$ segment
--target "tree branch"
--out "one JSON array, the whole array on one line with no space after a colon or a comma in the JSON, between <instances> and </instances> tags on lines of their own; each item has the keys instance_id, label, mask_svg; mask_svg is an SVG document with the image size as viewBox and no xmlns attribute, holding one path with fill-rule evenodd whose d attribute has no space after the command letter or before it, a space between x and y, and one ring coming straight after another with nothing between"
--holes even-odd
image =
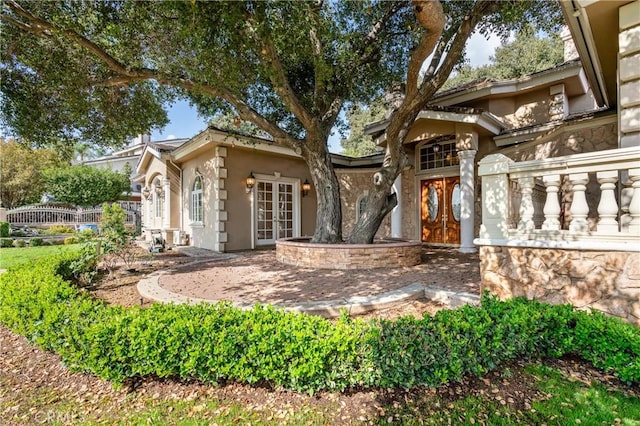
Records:
<instances>
[{"instance_id":1,"label":"tree branch","mask_svg":"<svg viewBox=\"0 0 640 426\"><path fill-rule=\"evenodd\" d=\"M259 53L262 59L262 63L268 66L271 71L269 77L273 85L274 90L306 129L312 129L318 126L312 116L305 108L297 97L289 82L283 65L279 57L273 41L268 33L264 32L260 34L255 25L254 16L248 15L249 34L260 47ZM266 17L261 17L261 19L266 19Z\"/></svg>"},{"instance_id":2,"label":"tree branch","mask_svg":"<svg viewBox=\"0 0 640 426\"><path fill-rule=\"evenodd\" d=\"M209 85L205 82L192 81L191 79L180 77L162 76L158 71L146 68L138 69L127 67L109 54L100 46L78 33L72 30L60 28L49 22L36 16L22 8L15 0L6 0L7 6L17 14L27 19L32 25L26 25L12 19L6 20L6 16L1 17L10 24L18 23L17 27L41 38L45 36L47 31L61 35L77 45L85 48L100 61L104 63L116 75L105 80L92 83L96 86L109 87L121 86L147 80L154 80L163 85L176 87L191 91L198 91L223 99L233 106L244 120L250 121L271 135L277 143L294 148L300 143L256 111L235 95L232 91L225 87L217 88Z\"/></svg>"},{"instance_id":3,"label":"tree branch","mask_svg":"<svg viewBox=\"0 0 640 426\"><path fill-rule=\"evenodd\" d=\"M441 35L445 24L445 16L441 5L438 0L413 0L414 11L419 22L426 31L423 35L417 48L412 52L408 66L406 89L406 94L413 94L417 89L417 82L420 70L426 58L431 54Z\"/></svg>"}]
</instances>

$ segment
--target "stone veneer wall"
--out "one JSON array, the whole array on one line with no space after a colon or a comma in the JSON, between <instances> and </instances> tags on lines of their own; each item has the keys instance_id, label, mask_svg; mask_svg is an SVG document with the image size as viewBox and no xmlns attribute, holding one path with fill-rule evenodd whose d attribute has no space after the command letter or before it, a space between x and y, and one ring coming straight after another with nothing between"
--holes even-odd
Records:
<instances>
[{"instance_id":1,"label":"stone veneer wall","mask_svg":"<svg viewBox=\"0 0 640 426\"><path fill-rule=\"evenodd\" d=\"M302 267L350 270L360 269L406 267L414 266L420 263L422 246L420 242L383 242L372 244L310 244L307 239L295 239L276 241L276 256L278 261L282 263Z\"/></svg>"},{"instance_id":2,"label":"stone veneer wall","mask_svg":"<svg viewBox=\"0 0 640 426\"><path fill-rule=\"evenodd\" d=\"M355 225L357 200L371 187L373 175L377 169L373 170L361 171L350 171L346 169L339 169L336 171L341 187L341 194L343 221L343 237L347 237ZM403 171L401 180L402 238L407 239L415 239L419 238L419 233L415 223L418 216L416 212L419 207L419 202L416 198L415 191L415 174L413 168ZM391 236L391 213L383 221L381 226L376 235L376 238L383 238Z\"/></svg>"},{"instance_id":3,"label":"stone veneer wall","mask_svg":"<svg viewBox=\"0 0 640 426\"><path fill-rule=\"evenodd\" d=\"M364 171L356 170L351 171L347 169L337 169L336 172L340 184L342 207L343 224L342 231L344 239L349 235L355 224L356 218L357 200L370 188L372 184L373 175L378 169L372 169ZM376 238L381 238L391 236L391 226L390 215L387 215L376 235Z\"/></svg>"},{"instance_id":4,"label":"stone veneer wall","mask_svg":"<svg viewBox=\"0 0 640 426\"><path fill-rule=\"evenodd\" d=\"M636 324L640 325L640 253L592 251L494 246L484 246L480 248L482 288L503 299L521 296L554 304L569 303L579 308L587 309L592 308Z\"/></svg>"}]
</instances>

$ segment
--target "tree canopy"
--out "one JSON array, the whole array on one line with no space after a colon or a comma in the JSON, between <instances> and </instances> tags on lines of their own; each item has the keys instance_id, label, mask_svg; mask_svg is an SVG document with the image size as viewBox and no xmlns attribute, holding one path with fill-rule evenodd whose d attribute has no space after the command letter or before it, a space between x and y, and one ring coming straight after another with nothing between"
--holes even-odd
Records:
<instances>
[{"instance_id":1,"label":"tree canopy","mask_svg":"<svg viewBox=\"0 0 640 426\"><path fill-rule=\"evenodd\" d=\"M120 172L83 165L71 166L73 167L49 169L44 172L47 192L58 201L84 207L88 207L100 205L106 202L111 202L122 200L126 194L130 192L130 182L131 168L127 166Z\"/></svg>"},{"instance_id":2,"label":"tree canopy","mask_svg":"<svg viewBox=\"0 0 640 426\"><path fill-rule=\"evenodd\" d=\"M364 127L368 124L383 118L386 108L381 100L377 99L367 106L359 104L353 105L347 109L346 115L349 126L349 136L341 140L341 145L343 149L343 154L355 157L360 157L382 151L381 148L377 146L370 136L364 133Z\"/></svg>"},{"instance_id":3,"label":"tree canopy","mask_svg":"<svg viewBox=\"0 0 640 426\"><path fill-rule=\"evenodd\" d=\"M27 144L18 142L14 140L5 140L0 138L0 198L2 207L9 209L29 204L38 203L45 192L45 183L43 175L43 170L54 167L61 167L66 163L54 149L33 149Z\"/></svg>"},{"instance_id":4,"label":"tree canopy","mask_svg":"<svg viewBox=\"0 0 640 426\"><path fill-rule=\"evenodd\" d=\"M497 48L494 56L490 56L490 64L477 67L464 64L459 67L458 72L443 85L441 89L449 89L468 82L485 78L499 79L510 79L520 77L551 68L564 61L562 40L557 33L544 37L538 37L532 28L527 28L517 33L514 40L507 41Z\"/></svg>"},{"instance_id":5,"label":"tree canopy","mask_svg":"<svg viewBox=\"0 0 640 426\"><path fill-rule=\"evenodd\" d=\"M40 141L53 134L58 138L79 138L99 144L114 144L167 123L162 106L168 99L188 98L206 118L229 111L267 133L278 143L299 152L309 167L319 203L313 242L342 242L339 186L327 147L328 138L346 102L367 104L398 81L406 82L404 102L392 113L387 131L386 160L375 176L366 207L348 240L352 242L371 242L384 216L395 206L396 198L390 195L391 184L404 165L402 142L420 109L444 82L461 57L466 40L474 30L504 34L530 24L551 32L562 21L557 3L548 1L430 0L379 0L292 2L281 1L173 2L25 2L6 0L2 3L2 65L0 69L2 121L18 135ZM422 81L418 76L429 54L434 53Z\"/></svg>"}]
</instances>

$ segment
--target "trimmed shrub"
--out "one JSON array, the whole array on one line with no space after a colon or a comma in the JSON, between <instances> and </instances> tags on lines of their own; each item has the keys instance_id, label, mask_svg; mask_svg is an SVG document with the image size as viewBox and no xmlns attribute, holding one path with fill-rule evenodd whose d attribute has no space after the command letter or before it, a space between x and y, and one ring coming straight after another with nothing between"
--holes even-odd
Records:
<instances>
[{"instance_id":1,"label":"trimmed shrub","mask_svg":"<svg viewBox=\"0 0 640 426\"><path fill-rule=\"evenodd\" d=\"M266 382L298 391L341 390L353 387L392 387L433 386L459 379L466 373L481 375L514 358L577 355L629 383L640 383L640 331L637 327L599 313L576 311L570 306L553 306L523 299L503 302L485 295L481 307L466 306L453 311L441 311L434 317L368 321L351 319L344 315L335 323L321 318L259 306L245 312L226 303L191 305L155 304L148 309L111 307L90 298L69 283L79 258L65 253L63 257L47 259L0 275L0 322L46 349L57 352L71 369L90 372L118 384L131 377L151 376L195 379L209 383L230 380L248 383Z\"/></svg>"},{"instance_id":2,"label":"trimmed shrub","mask_svg":"<svg viewBox=\"0 0 640 426\"><path fill-rule=\"evenodd\" d=\"M32 238L29 240L29 244L31 247L35 247L44 245L44 241L42 238L36 237L37 238Z\"/></svg>"},{"instance_id":3,"label":"trimmed shrub","mask_svg":"<svg viewBox=\"0 0 640 426\"><path fill-rule=\"evenodd\" d=\"M26 243L26 241L21 239L17 239L19 240L15 240L13 244L14 247L20 247L18 248L25 247Z\"/></svg>"},{"instance_id":4,"label":"trimmed shrub","mask_svg":"<svg viewBox=\"0 0 640 426\"><path fill-rule=\"evenodd\" d=\"M0 222L0 238L4 238L9 237L10 229L10 224L7 222Z\"/></svg>"},{"instance_id":5,"label":"trimmed shrub","mask_svg":"<svg viewBox=\"0 0 640 426\"><path fill-rule=\"evenodd\" d=\"M66 237L63 242L65 246L66 245L76 244L79 242L77 237L73 236L69 237Z\"/></svg>"},{"instance_id":6,"label":"trimmed shrub","mask_svg":"<svg viewBox=\"0 0 640 426\"><path fill-rule=\"evenodd\" d=\"M44 229L40 231L40 234L47 235L71 234L75 232L75 231L72 227L65 225L51 225L48 229Z\"/></svg>"},{"instance_id":7,"label":"trimmed shrub","mask_svg":"<svg viewBox=\"0 0 640 426\"><path fill-rule=\"evenodd\" d=\"M0 238L0 247L4 248L13 247L13 239L11 238Z\"/></svg>"},{"instance_id":8,"label":"trimmed shrub","mask_svg":"<svg viewBox=\"0 0 640 426\"><path fill-rule=\"evenodd\" d=\"M24 231L18 230L12 230L11 232L11 236L14 237L27 237L28 235Z\"/></svg>"}]
</instances>

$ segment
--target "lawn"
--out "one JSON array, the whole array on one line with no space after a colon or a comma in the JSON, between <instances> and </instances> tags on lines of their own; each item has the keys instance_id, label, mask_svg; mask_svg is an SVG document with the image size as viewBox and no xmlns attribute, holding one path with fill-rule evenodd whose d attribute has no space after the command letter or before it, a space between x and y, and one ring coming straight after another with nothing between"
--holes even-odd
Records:
<instances>
[{"instance_id":1,"label":"lawn","mask_svg":"<svg viewBox=\"0 0 640 426\"><path fill-rule=\"evenodd\" d=\"M68 251L75 251L79 249L80 245L76 244L66 245L28 247L0 248L0 269L7 269L18 265L35 261L40 258Z\"/></svg>"}]
</instances>

